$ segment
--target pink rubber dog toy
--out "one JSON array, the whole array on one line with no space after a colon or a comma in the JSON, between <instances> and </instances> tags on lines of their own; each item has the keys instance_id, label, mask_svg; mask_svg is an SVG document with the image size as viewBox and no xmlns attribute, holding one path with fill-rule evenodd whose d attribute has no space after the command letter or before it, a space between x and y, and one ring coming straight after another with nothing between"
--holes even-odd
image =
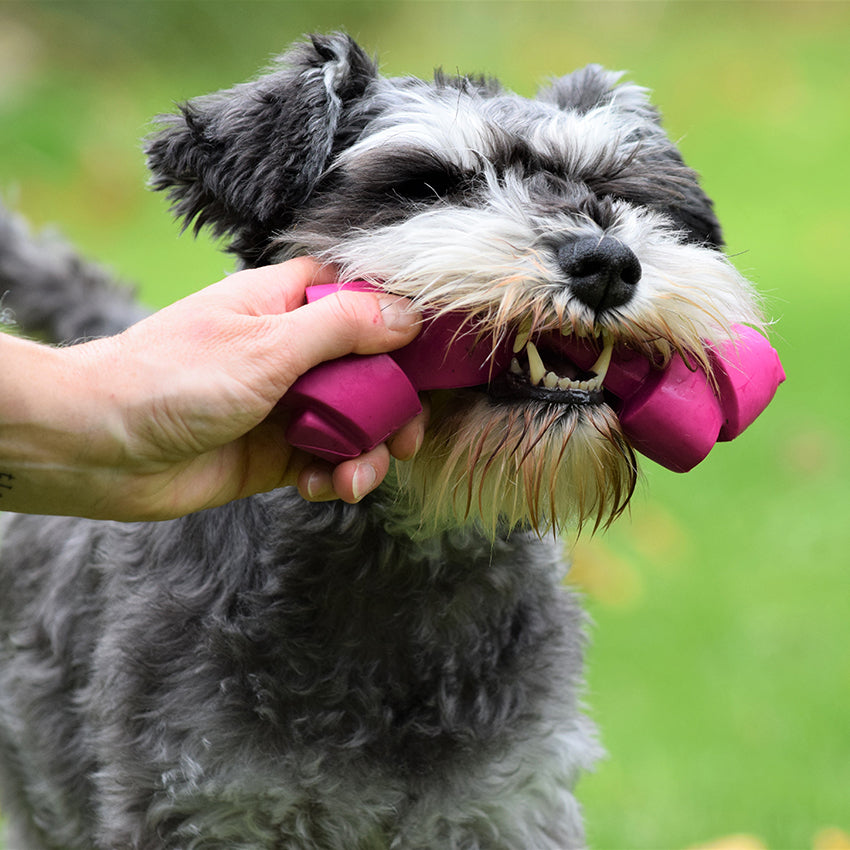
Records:
<instances>
[{"instance_id":1,"label":"pink rubber dog toy","mask_svg":"<svg viewBox=\"0 0 850 850\"><path fill-rule=\"evenodd\" d=\"M350 355L318 366L297 380L281 401L293 413L286 436L291 444L332 462L352 458L378 445L421 411L418 391L483 385L507 370L512 353L510 340L494 348L492 339L481 339L467 327L465 314L450 313L425 322L419 335L410 345L386 355ZM648 360L624 347L615 350L603 385L619 401L618 414L624 433L635 449L673 471L686 472L702 460L716 442L736 438L764 409L785 377L777 354L763 335L745 326L733 326L738 337L714 352L712 365L713 383L701 368L675 357L665 369L655 368ZM587 370L599 355L588 341L566 336L556 346L578 366ZM375 290L370 284L360 281L307 288L308 302L340 290Z\"/></svg>"},{"instance_id":2,"label":"pink rubber dog toy","mask_svg":"<svg viewBox=\"0 0 850 850\"><path fill-rule=\"evenodd\" d=\"M730 441L744 431L768 405L785 376L777 353L763 335L748 326L732 325L737 338L724 342L711 356L713 384L702 367L675 356L664 369L656 368L644 357L625 347L615 348L603 387L618 400L618 417L625 436L636 450L672 471L687 472L703 460L717 441ZM587 369L599 355L586 341L571 337L562 338L558 349L578 366Z\"/></svg>"}]
</instances>

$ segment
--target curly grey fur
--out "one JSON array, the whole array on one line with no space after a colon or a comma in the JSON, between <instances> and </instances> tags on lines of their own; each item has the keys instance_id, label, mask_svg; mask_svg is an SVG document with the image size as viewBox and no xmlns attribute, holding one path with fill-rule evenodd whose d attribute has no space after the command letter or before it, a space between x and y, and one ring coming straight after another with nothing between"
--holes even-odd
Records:
<instances>
[{"instance_id":1,"label":"curly grey fur","mask_svg":"<svg viewBox=\"0 0 850 850\"><path fill-rule=\"evenodd\" d=\"M600 754L592 727L580 712L583 616L562 582L566 568L556 539L542 540L500 509L499 493L517 486L518 473L495 482L493 527L482 528L483 516L456 515L427 533L420 516L431 509L420 484L452 447L491 431L498 452L500 420L549 422L516 457L519 465L536 450L537 477L567 471L552 489L553 525L570 515L569 500L604 506L604 492L635 475L614 411L600 402L605 428L586 410L544 401L497 399L472 390L457 394L420 479L394 476L361 504L309 504L287 489L167 523L126 525L73 519L5 516L0 533L0 790L11 850L213 850L563 850L584 846L584 832L573 784ZM719 251L720 231L709 200L662 131L644 91L595 66L553 82L536 100L526 101L481 78L386 79L353 41L337 34L297 46L258 81L195 100L162 122L146 145L154 188L166 191L183 223L213 227L247 266L311 250L438 309L469 309L504 329L529 318L547 332L604 332L642 347L689 348L752 314L752 295ZM128 293L61 245L32 237L19 221L0 211L0 288L23 328L61 341L116 331L140 315ZM558 252L570 240L607 236L630 246L644 271L632 300L592 313L575 297Z\"/></svg>"},{"instance_id":2,"label":"curly grey fur","mask_svg":"<svg viewBox=\"0 0 850 850\"><path fill-rule=\"evenodd\" d=\"M288 490L171 523L138 527L63 519L19 518L5 530L0 607L4 636L0 682L5 800L19 847L202 848L564 847L581 845L581 833L569 788L596 751L576 705L582 651L581 614L558 586L562 571L553 566L552 549L519 533L493 545L464 530L419 545L392 529L396 520L380 495L359 506L306 504Z\"/></svg>"}]
</instances>

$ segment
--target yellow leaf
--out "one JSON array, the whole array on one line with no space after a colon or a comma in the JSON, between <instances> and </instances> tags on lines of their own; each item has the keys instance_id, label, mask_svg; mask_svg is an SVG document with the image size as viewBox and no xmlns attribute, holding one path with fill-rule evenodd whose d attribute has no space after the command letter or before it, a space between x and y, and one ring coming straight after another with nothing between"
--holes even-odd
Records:
<instances>
[{"instance_id":1,"label":"yellow leaf","mask_svg":"<svg viewBox=\"0 0 850 850\"><path fill-rule=\"evenodd\" d=\"M760 840L754 836L745 834L739 834L721 838L711 842L693 847L689 850L767 850L766 845Z\"/></svg>"},{"instance_id":2,"label":"yellow leaf","mask_svg":"<svg viewBox=\"0 0 850 850\"><path fill-rule=\"evenodd\" d=\"M834 828L827 828L818 832L814 839L813 850L850 850L850 835L840 829Z\"/></svg>"},{"instance_id":3,"label":"yellow leaf","mask_svg":"<svg viewBox=\"0 0 850 850\"><path fill-rule=\"evenodd\" d=\"M590 542L578 542L573 545L571 553L572 565L566 581L605 605L618 608L633 608L639 603L643 595L643 582L640 573L632 563L616 554L604 541L597 538Z\"/></svg>"}]
</instances>

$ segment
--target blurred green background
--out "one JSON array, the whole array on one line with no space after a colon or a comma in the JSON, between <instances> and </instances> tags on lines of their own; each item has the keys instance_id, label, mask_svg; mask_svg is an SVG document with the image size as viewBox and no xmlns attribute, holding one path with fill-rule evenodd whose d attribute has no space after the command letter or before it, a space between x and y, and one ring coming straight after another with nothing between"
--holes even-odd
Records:
<instances>
[{"instance_id":1,"label":"blurred green background","mask_svg":"<svg viewBox=\"0 0 850 850\"><path fill-rule=\"evenodd\" d=\"M587 700L611 755L579 788L594 848L683 848L738 834L729 846L838 849L844 839L829 826L850 832L850 463L850 397L841 364L847 351L850 275L843 267L850 245L850 7L845 3L553 2L113 2L0 2L0 194L40 226L55 225L89 254L140 285L144 299L158 306L224 275L230 260L207 241L179 235L162 198L147 191L139 141L153 115L171 109L174 102L246 79L302 33L344 28L380 57L385 73L430 75L434 68L497 74L508 87L531 96L540 82L591 61L629 71L631 78L653 89L669 130L714 197L736 265L761 287L789 379L768 413L737 442L720 446L694 471L681 477L649 464L630 515L604 535L577 541L573 580L584 589L593 623Z\"/></svg>"}]
</instances>

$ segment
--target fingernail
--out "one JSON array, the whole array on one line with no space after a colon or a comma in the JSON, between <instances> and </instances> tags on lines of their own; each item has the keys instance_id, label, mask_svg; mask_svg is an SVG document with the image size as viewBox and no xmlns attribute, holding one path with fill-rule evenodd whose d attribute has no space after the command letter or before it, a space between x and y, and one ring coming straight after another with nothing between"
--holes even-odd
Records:
<instances>
[{"instance_id":1,"label":"fingernail","mask_svg":"<svg viewBox=\"0 0 850 850\"><path fill-rule=\"evenodd\" d=\"M421 314L416 310L412 308L409 301L398 296L382 295L377 298L385 326L391 330L400 331L406 330L421 320Z\"/></svg>"},{"instance_id":2,"label":"fingernail","mask_svg":"<svg viewBox=\"0 0 850 850\"><path fill-rule=\"evenodd\" d=\"M420 431L416 434L414 446L411 451L403 455L397 454L394 456L401 461L410 461L418 452L422 445L424 437L424 433Z\"/></svg>"},{"instance_id":3,"label":"fingernail","mask_svg":"<svg viewBox=\"0 0 850 850\"><path fill-rule=\"evenodd\" d=\"M306 486L308 500L318 501L326 499L333 491L332 479L329 474L315 471L309 474Z\"/></svg>"},{"instance_id":4,"label":"fingernail","mask_svg":"<svg viewBox=\"0 0 850 850\"><path fill-rule=\"evenodd\" d=\"M352 490L355 501L359 501L373 489L377 480L377 470L369 463L359 463L355 471L352 482Z\"/></svg>"}]
</instances>

